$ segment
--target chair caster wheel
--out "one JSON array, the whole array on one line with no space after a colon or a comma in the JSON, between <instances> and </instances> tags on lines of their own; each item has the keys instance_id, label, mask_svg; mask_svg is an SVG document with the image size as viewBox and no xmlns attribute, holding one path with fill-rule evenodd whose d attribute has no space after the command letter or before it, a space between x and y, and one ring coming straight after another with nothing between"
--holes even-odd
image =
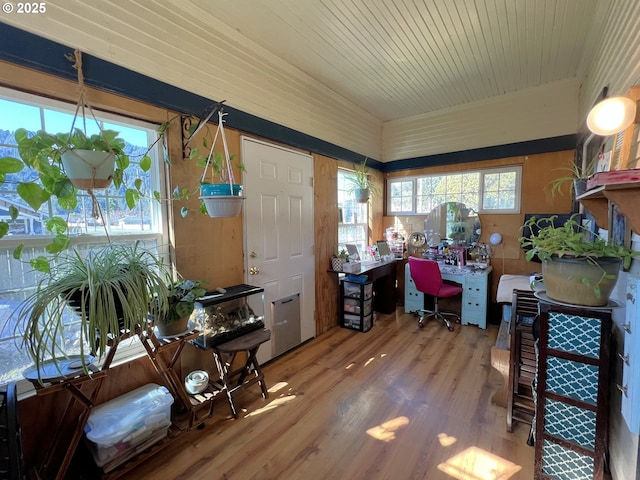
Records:
<instances>
[{"instance_id":1,"label":"chair caster wheel","mask_svg":"<svg viewBox=\"0 0 640 480\"><path fill-rule=\"evenodd\" d=\"M451 333L452 332L454 331L454 327L453 326L449 326L448 329Z\"/></svg>"},{"instance_id":2,"label":"chair caster wheel","mask_svg":"<svg viewBox=\"0 0 640 480\"><path fill-rule=\"evenodd\" d=\"M419 328L423 328L424 327L424 323L422 322L418 322L418 324Z\"/></svg>"}]
</instances>

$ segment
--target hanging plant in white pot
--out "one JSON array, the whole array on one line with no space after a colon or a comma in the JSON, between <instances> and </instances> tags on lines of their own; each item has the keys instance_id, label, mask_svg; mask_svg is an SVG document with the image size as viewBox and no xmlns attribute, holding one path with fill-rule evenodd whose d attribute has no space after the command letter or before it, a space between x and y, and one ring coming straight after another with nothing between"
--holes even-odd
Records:
<instances>
[{"instance_id":1,"label":"hanging plant in white pot","mask_svg":"<svg viewBox=\"0 0 640 480\"><path fill-rule=\"evenodd\" d=\"M242 185L235 182L232 165L224 130L224 118L225 114L221 107L218 113L218 126L205 163L200 188L200 199L204 204L207 212L211 218L230 217L240 215L244 199ZM214 149L219 135L221 137L224 153L215 153ZM205 181L209 165L212 172L210 182ZM239 168L244 171L244 165L238 164Z\"/></svg>"},{"instance_id":2,"label":"hanging plant in white pot","mask_svg":"<svg viewBox=\"0 0 640 480\"><path fill-rule=\"evenodd\" d=\"M367 203L371 195L377 195L379 192L378 187L370 182L369 175L366 165L367 158L362 163L357 165L353 174L346 176L346 180L350 183L348 192L353 193L357 202L360 203Z\"/></svg>"}]
</instances>

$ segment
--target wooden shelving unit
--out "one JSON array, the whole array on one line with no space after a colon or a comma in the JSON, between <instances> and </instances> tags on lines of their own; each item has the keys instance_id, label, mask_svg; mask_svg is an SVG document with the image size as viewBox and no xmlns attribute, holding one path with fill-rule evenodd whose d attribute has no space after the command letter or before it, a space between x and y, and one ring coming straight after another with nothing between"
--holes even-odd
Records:
<instances>
[{"instance_id":1,"label":"wooden shelving unit","mask_svg":"<svg viewBox=\"0 0 640 480\"><path fill-rule=\"evenodd\" d=\"M575 198L581 203L593 214L597 224L600 228L608 229L609 219L609 202L615 203L628 220L634 232L640 232L640 211L636 204L640 190L640 171L630 171L626 176L617 171L612 172L602 172L594 176L593 188Z\"/></svg>"}]
</instances>

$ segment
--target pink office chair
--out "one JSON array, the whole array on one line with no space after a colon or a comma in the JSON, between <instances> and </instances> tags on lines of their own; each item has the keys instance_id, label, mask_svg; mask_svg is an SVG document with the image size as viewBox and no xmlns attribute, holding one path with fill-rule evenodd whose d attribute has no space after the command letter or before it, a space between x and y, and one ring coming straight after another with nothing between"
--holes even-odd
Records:
<instances>
[{"instance_id":1,"label":"pink office chair","mask_svg":"<svg viewBox=\"0 0 640 480\"><path fill-rule=\"evenodd\" d=\"M437 261L413 257L409 257L408 261L411 275L417 290L425 294L433 296L434 300L434 309L430 310L422 309L418 311L419 317L418 324L421 329L424 325L424 319L431 317L441 320L445 323L449 331L453 331L454 329L450 322L445 316L454 316L459 320L460 316L453 312L445 312L440 310L438 304L438 299L450 297L461 294L463 290L461 286L444 283L443 282L439 266Z\"/></svg>"}]
</instances>

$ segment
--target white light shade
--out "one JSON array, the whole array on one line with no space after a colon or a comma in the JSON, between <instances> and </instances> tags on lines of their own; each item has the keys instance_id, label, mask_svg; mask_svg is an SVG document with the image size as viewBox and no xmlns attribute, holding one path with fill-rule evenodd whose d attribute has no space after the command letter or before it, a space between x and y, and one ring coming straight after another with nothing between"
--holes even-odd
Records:
<instances>
[{"instance_id":1,"label":"white light shade","mask_svg":"<svg viewBox=\"0 0 640 480\"><path fill-rule=\"evenodd\" d=\"M491 234L490 239L489 237L490 244L495 245L499 245L502 241L502 236L501 234L496 232L496 233Z\"/></svg>"},{"instance_id":2,"label":"white light shade","mask_svg":"<svg viewBox=\"0 0 640 480\"><path fill-rule=\"evenodd\" d=\"M596 105L590 112L587 118L587 125L590 131L598 135L606 136L615 134L621 132L634 122L636 115L636 102L626 97L613 97L604 100Z\"/></svg>"}]
</instances>

